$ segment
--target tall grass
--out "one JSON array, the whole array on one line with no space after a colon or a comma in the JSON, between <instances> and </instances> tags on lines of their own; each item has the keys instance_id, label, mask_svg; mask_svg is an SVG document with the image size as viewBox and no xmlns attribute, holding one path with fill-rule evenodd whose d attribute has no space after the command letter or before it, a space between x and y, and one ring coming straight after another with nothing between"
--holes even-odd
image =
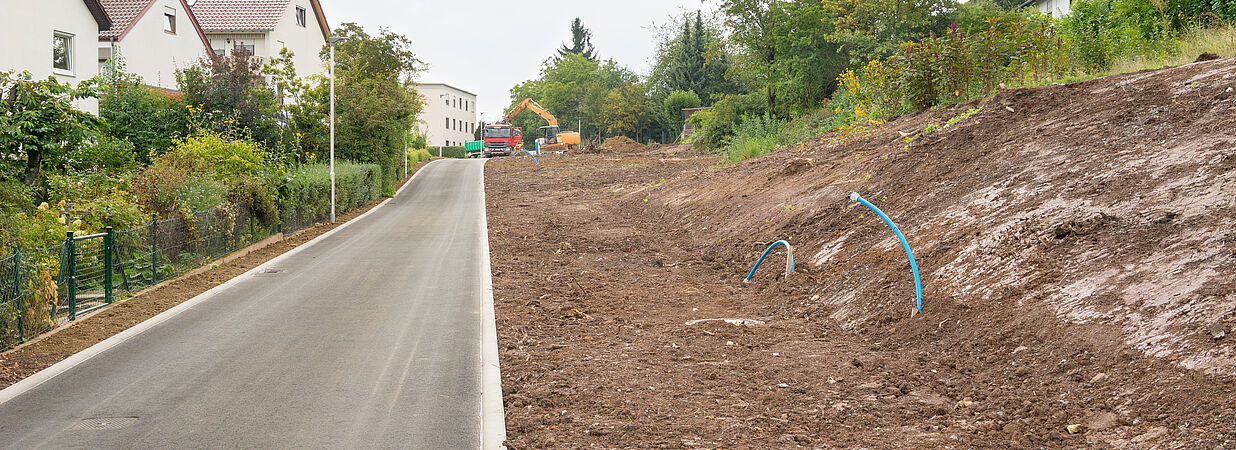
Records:
<instances>
[{"instance_id":1,"label":"tall grass","mask_svg":"<svg viewBox=\"0 0 1236 450\"><path fill-rule=\"evenodd\" d=\"M1115 60L1110 70L1110 74L1117 74L1134 72L1147 69L1157 69L1191 63L1202 53L1213 53L1221 57L1229 57L1236 56L1236 28L1228 26L1214 28L1193 30L1181 36L1178 41L1176 50L1160 57L1134 57Z\"/></svg>"}]
</instances>

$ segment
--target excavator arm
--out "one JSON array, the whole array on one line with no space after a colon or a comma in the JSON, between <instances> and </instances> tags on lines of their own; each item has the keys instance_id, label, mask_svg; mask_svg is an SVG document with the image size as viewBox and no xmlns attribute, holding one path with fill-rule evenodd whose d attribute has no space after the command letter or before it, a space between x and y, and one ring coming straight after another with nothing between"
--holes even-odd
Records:
<instances>
[{"instance_id":1,"label":"excavator arm","mask_svg":"<svg viewBox=\"0 0 1236 450\"><path fill-rule=\"evenodd\" d=\"M550 113L530 98L526 98L510 111L504 118L504 122L509 123L517 116L526 109L530 109L537 114L546 120L550 126L558 126L557 119Z\"/></svg>"}]
</instances>

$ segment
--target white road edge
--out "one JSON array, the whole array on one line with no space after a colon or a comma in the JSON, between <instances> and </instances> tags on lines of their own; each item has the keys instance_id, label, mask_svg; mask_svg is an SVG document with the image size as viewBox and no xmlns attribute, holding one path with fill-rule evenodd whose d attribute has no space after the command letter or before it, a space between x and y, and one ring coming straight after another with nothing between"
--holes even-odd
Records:
<instances>
[{"instance_id":1,"label":"white road edge","mask_svg":"<svg viewBox=\"0 0 1236 450\"><path fill-rule=\"evenodd\" d=\"M0 391L0 404L5 403L98 355L212 298L220 292L238 283L243 279L267 269L355 223L387 204L392 199L388 199L363 214L299 246L153 317L102 341L20 381ZM484 199L483 169L480 185L481 190L482 250L481 303L481 337L482 391L481 444L484 449L501 448L506 436L497 345L492 283ZM424 169L424 166L396 192L396 199Z\"/></svg>"},{"instance_id":2,"label":"white road edge","mask_svg":"<svg viewBox=\"0 0 1236 450\"><path fill-rule=\"evenodd\" d=\"M481 201L481 221L482 239L480 259L482 267L480 293L481 326L480 353L482 362L481 385L482 398L481 403L482 410L481 427L481 448L485 450L505 449L506 432L500 373L500 363L496 333L496 321L493 292L484 180L484 168L486 158L482 164L482 175L479 182Z\"/></svg>"}]
</instances>

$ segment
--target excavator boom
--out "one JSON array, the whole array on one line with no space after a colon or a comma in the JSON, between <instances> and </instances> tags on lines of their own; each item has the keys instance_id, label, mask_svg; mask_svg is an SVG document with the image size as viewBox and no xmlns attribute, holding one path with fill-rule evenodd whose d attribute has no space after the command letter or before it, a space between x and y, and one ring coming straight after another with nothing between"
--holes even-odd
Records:
<instances>
[{"instance_id":1,"label":"excavator boom","mask_svg":"<svg viewBox=\"0 0 1236 450\"><path fill-rule=\"evenodd\" d=\"M526 98L504 116L503 122L510 123L517 116L526 109L530 109L548 122L550 126L558 126L557 119L550 113L530 98Z\"/></svg>"}]
</instances>

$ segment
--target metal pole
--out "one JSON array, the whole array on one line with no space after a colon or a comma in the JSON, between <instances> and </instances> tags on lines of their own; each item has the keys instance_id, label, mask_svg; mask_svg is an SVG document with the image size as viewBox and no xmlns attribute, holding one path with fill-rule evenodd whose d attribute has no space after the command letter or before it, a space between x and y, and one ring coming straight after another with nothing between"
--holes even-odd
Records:
<instances>
[{"instance_id":1,"label":"metal pole","mask_svg":"<svg viewBox=\"0 0 1236 450\"><path fill-rule=\"evenodd\" d=\"M335 189L335 168L334 164L335 146L335 89L334 85L335 73L335 54L334 42L331 42L330 49L330 150L330 196L331 206L329 219L333 225L335 222L335 210L336 206Z\"/></svg>"},{"instance_id":2,"label":"metal pole","mask_svg":"<svg viewBox=\"0 0 1236 450\"><path fill-rule=\"evenodd\" d=\"M14 280L16 288L18 313L18 319L19 341L24 343L24 327L25 315L20 270L20 256L19 247L15 245L13 254L14 268Z\"/></svg>"},{"instance_id":3,"label":"metal pole","mask_svg":"<svg viewBox=\"0 0 1236 450\"><path fill-rule=\"evenodd\" d=\"M74 231L66 231L66 249L68 272L67 287L68 285L69 313L69 321L76 320L77 299L76 298L76 261Z\"/></svg>"},{"instance_id":4,"label":"metal pole","mask_svg":"<svg viewBox=\"0 0 1236 450\"><path fill-rule=\"evenodd\" d=\"M151 285L157 284L158 280L158 264L157 251L158 253L157 232L158 217L157 214L152 215L151 230L151 255L150 259L151 267Z\"/></svg>"},{"instance_id":5,"label":"metal pole","mask_svg":"<svg viewBox=\"0 0 1236 450\"><path fill-rule=\"evenodd\" d=\"M110 226L105 229L106 233L104 237L104 245L105 269L104 276L105 302L110 305L113 301L113 266L114 244L114 229Z\"/></svg>"}]
</instances>

